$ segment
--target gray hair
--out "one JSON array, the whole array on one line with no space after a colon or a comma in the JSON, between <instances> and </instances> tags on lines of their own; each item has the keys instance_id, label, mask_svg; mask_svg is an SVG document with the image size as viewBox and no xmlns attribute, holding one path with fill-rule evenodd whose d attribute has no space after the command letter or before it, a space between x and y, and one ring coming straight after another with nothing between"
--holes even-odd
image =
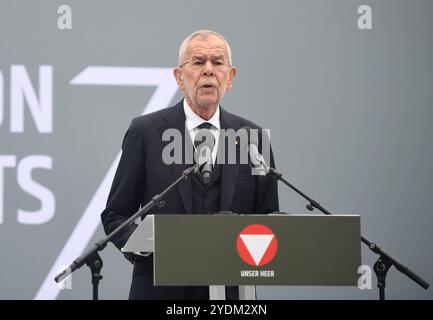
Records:
<instances>
[{"instance_id":1,"label":"gray hair","mask_svg":"<svg viewBox=\"0 0 433 320\"><path fill-rule=\"evenodd\" d=\"M225 38L220 34L214 31L201 29L189 35L182 43L179 50L179 65L181 65L185 56L188 46L193 39L198 36L201 36L206 38L210 36L210 35L214 35L218 37L223 40L227 48L228 55L228 59L231 66L232 65L232 61L231 50L229 45Z\"/></svg>"}]
</instances>

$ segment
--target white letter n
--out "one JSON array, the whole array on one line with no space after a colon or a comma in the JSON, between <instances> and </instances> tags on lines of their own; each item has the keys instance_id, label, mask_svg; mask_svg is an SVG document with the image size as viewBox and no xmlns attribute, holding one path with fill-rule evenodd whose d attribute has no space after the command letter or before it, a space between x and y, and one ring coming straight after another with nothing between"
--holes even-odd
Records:
<instances>
[{"instance_id":1,"label":"white letter n","mask_svg":"<svg viewBox=\"0 0 433 320\"><path fill-rule=\"evenodd\" d=\"M39 69L39 100L38 100L25 66L21 65L11 65L11 132L18 133L22 133L24 130L24 100L27 101L30 111L37 128L40 133L52 133L52 98L53 94L52 90L53 86L52 81L52 66L40 66Z\"/></svg>"}]
</instances>

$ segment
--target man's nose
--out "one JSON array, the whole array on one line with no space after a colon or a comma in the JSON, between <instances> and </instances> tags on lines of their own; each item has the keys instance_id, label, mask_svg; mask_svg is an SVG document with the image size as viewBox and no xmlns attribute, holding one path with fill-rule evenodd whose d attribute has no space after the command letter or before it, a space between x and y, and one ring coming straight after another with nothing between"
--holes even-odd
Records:
<instances>
[{"instance_id":1,"label":"man's nose","mask_svg":"<svg viewBox=\"0 0 433 320\"><path fill-rule=\"evenodd\" d=\"M211 61L206 61L203 68L203 75L207 76L211 76L214 75L214 69L213 65Z\"/></svg>"}]
</instances>

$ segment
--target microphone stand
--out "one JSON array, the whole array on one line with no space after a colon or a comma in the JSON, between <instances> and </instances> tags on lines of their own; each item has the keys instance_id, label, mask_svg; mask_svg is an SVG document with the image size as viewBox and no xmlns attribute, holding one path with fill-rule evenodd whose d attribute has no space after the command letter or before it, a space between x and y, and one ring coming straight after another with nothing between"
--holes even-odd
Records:
<instances>
[{"instance_id":1,"label":"microphone stand","mask_svg":"<svg viewBox=\"0 0 433 320\"><path fill-rule=\"evenodd\" d=\"M379 256L373 267L375 273L377 278L379 291L379 300L385 300L385 294L386 276L390 267L393 266L399 271L411 279L423 288L428 289L430 285L413 271L384 251L380 246L375 243L370 241L361 235L361 241L367 245L370 250ZM308 196L284 179L281 172L267 165L260 154L256 157L261 163L267 173L277 180L282 182L308 201L306 207L309 211L313 211L315 208L327 215L332 215L332 213L326 209L316 201Z\"/></svg>"},{"instance_id":2,"label":"microphone stand","mask_svg":"<svg viewBox=\"0 0 433 320\"><path fill-rule=\"evenodd\" d=\"M162 207L165 205L165 200L163 200L167 193L173 189L178 184L182 181L187 179L190 175L198 170L198 165L196 164L182 172L181 176L159 194L155 195L148 203L120 225L105 238L102 239L93 245L87 252L75 259L71 265L56 276L54 280L58 283L64 279L73 272L85 264L89 267L92 275L93 296L93 300L98 300L98 289L99 281L103 278L100 274L103 264L102 260L99 255L98 252L103 250L111 239L116 235L134 223L136 219L142 216L155 206Z\"/></svg>"}]
</instances>

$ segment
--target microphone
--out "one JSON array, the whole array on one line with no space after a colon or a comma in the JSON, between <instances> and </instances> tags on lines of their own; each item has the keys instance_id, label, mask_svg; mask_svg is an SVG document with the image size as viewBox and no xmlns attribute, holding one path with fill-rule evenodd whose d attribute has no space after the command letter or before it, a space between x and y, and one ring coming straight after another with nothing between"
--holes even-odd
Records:
<instances>
[{"instance_id":1,"label":"microphone","mask_svg":"<svg viewBox=\"0 0 433 320\"><path fill-rule=\"evenodd\" d=\"M250 161L252 168L252 175L259 175L264 176L269 172L269 167L266 163L262 155L260 154L258 145L259 145L258 133L258 129L252 129L248 126L244 126L239 130L245 130L247 134L248 140L248 153ZM236 139L239 141L239 135Z\"/></svg>"},{"instance_id":2,"label":"microphone","mask_svg":"<svg viewBox=\"0 0 433 320\"><path fill-rule=\"evenodd\" d=\"M196 146L196 162L198 163L200 172L202 175L203 181L206 185L210 183L213 168L212 161L212 152L215 144L215 140L213 134L207 129L202 129L198 131L195 137L194 142Z\"/></svg>"}]
</instances>

